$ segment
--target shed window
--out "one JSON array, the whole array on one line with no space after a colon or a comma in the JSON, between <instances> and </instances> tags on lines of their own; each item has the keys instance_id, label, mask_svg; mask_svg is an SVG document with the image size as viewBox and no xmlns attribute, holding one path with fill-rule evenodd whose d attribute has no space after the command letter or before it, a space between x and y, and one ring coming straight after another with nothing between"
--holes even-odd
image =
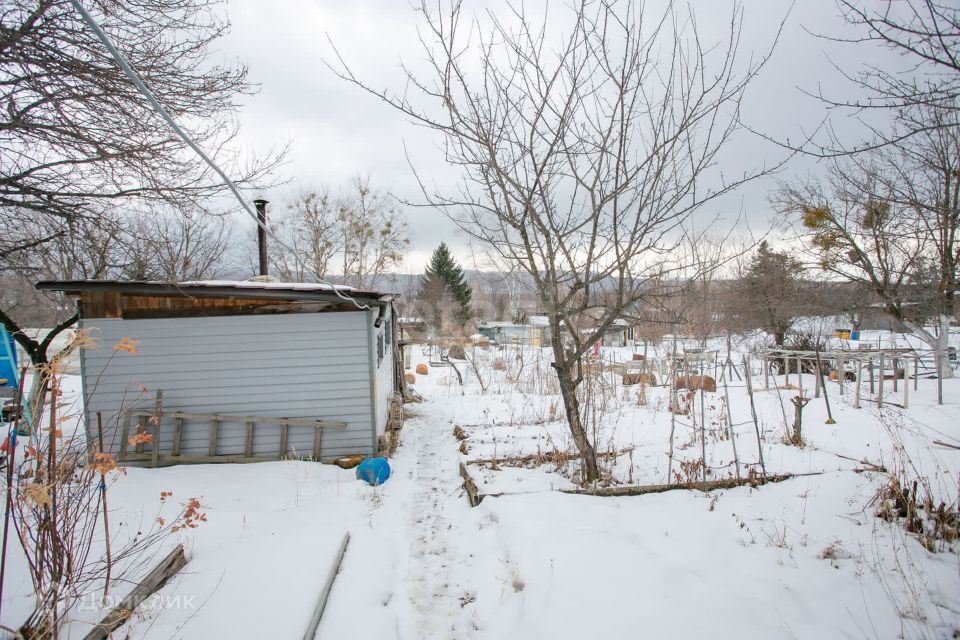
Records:
<instances>
[{"instance_id":1,"label":"shed window","mask_svg":"<svg viewBox=\"0 0 960 640\"><path fill-rule=\"evenodd\" d=\"M391 346L393 343L393 322L387 322L385 330L386 342L387 346Z\"/></svg>"},{"instance_id":2,"label":"shed window","mask_svg":"<svg viewBox=\"0 0 960 640\"><path fill-rule=\"evenodd\" d=\"M377 339L377 354L378 358L377 363L379 367L384 357L384 335L380 332Z\"/></svg>"}]
</instances>

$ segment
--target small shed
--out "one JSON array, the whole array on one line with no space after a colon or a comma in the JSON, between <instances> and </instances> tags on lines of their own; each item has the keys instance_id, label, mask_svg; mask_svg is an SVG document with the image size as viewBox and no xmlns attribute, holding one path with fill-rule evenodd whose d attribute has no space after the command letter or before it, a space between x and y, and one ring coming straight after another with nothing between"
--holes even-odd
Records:
<instances>
[{"instance_id":1,"label":"small shed","mask_svg":"<svg viewBox=\"0 0 960 640\"><path fill-rule=\"evenodd\" d=\"M213 281L170 283L139 281L48 281L37 284L37 289L62 292L78 300L81 327L96 343L81 350L81 364L88 442L95 443L99 436L97 414L102 416L104 449L126 462L164 465L191 462L242 462L288 458L329 460L348 455L376 455L402 384L396 356L394 294L318 284L244 281Z\"/></svg>"}]
</instances>

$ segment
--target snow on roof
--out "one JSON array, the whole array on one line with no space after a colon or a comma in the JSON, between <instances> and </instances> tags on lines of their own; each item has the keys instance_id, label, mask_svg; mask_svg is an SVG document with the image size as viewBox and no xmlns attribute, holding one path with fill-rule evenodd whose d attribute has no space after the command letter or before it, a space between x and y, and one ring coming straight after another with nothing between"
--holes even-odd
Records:
<instances>
[{"instance_id":1,"label":"snow on roof","mask_svg":"<svg viewBox=\"0 0 960 640\"><path fill-rule=\"evenodd\" d=\"M187 281L176 283L182 286L199 286L245 288L262 289L298 290L347 291L356 291L356 288L345 285L334 285L326 283L306 283L302 282L258 281L246 280L242 281L228 280L204 280L200 281Z\"/></svg>"}]
</instances>

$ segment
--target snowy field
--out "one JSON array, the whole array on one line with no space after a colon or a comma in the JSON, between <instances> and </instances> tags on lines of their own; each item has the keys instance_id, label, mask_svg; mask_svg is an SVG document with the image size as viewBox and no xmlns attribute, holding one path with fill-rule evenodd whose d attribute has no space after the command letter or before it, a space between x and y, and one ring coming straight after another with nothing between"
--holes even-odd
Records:
<instances>
[{"instance_id":1,"label":"snowy field","mask_svg":"<svg viewBox=\"0 0 960 640\"><path fill-rule=\"evenodd\" d=\"M473 363L457 361L463 384L449 367L433 367L414 384L424 403L410 405L388 483L372 489L336 466L294 461L241 465L210 465L128 470L109 489L114 544L147 529L182 500L199 497L208 521L172 535L142 565L148 568L178 541L187 546L190 564L115 636L137 638L301 638L344 531L352 537L317 638L743 638L951 638L960 627L960 559L956 543L944 543L931 553L899 523L875 517L891 473L926 478L935 497L955 506L960 473L960 450L934 444L934 440L960 446L960 380L944 381L944 405L936 404L936 380L920 379L906 410L889 403L879 409L866 389L856 410L850 384L826 383L835 424L828 424L824 399L810 401L803 413L803 448L787 444L795 391L778 375L767 390L758 368L753 376L759 443L744 381L735 377L716 393L693 394L687 416L671 413L668 387L622 386L619 375L605 370L589 378L584 398L588 429L597 444L604 485L648 485L668 482L671 421L674 433L673 481L701 479L696 461L706 457L710 480L758 475L761 450L768 474L797 474L782 482L705 492L684 490L626 497L600 497L560 492L577 487L579 471L562 411L546 349L467 349ZM9 570L1 624L12 625L30 613L32 590L21 558ZM76 612L69 637L81 638L102 612L89 597ZM471 509L460 484L461 461L487 497ZM600 355L609 363L630 359L629 349L604 349ZM67 376L66 402L77 402L78 378ZM429 353L416 351L413 364L430 362ZM802 383L809 396L814 377L808 374Z\"/></svg>"}]
</instances>

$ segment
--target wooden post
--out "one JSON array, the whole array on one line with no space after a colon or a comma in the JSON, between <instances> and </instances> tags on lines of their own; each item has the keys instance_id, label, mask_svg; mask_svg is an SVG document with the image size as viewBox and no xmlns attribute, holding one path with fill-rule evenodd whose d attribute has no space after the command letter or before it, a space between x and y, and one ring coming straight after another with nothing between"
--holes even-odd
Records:
<instances>
[{"instance_id":1,"label":"wooden post","mask_svg":"<svg viewBox=\"0 0 960 640\"><path fill-rule=\"evenodd\" d=\"M137 418L137 434L146 433L147 417L143 415L139 415ZM143 454L144 445L142 441L136 444L135 449L136 454Z\"/></svg>"},{"instance_id":2,"label":"wooden post","mask_svg":"<svg viewBox=\"0 0 960 640\"><path fill-rule=\"evenodd\" d=\"M278 453L278 457L281 461L287 456L288 430L289 426L286 422L280 424L280 440Z\"/></svg>"},{"instance_id":3,"label":"wooden post","mask_svg":"<svg viewBox=\"0 0 960 640\"><path fill-rule=\"evenodd\" d=\"M814 398L820 398L821 393L821 389L823 385L822 372L822 365L818 350L816 353L816 358L814 363L816 367L815 378L815 391Z\"/></svg>"},{"instance_id":4,"label":"wooden post","mask_svg":"<svg viewBox=\"0 0 960 640\"><path fill-rule=\"evenodd\" d=\"M245 447L244 452L246 457L252 457L253 453L253 449L254 431L255 423L250 421L245 421Z\"/></svg>"},{"instance_id":5,"label":"wooden post","mask_svg":"<svg viewBox=\"0 0 960 640\"><path fill-rule=\"evenodd\" d=\"M870 386L870 393L873 394L875 393L875 376L872 356L868 358L868 363Z\"/></svg>"},{"instance_id":6,"label":"wooden post","mask_svg":"<svg viewBox=\"0 0 960 640\"><path fill-rule=\"evenodd\" d=\"M797 366L798 372L798 387L801 394L803 393L803 375L802 370L803 362L801 356L798 355L796 359Z\"/></svg>"},{"instance_id":7,"label":"wooden post","mask_svg":"<svg viewBox=\"0 0 960 640\"><path fill-rule=\"evenodd\" d=\"M844 394L845 378L845 361L843 357L839 356L837 360L838 373L839 393L841 396Z\"/></svg>"},{"instance_id":8,"label":"wooden post","mask_svg":"<svg viewBox=\"0 0 960 640\"><path fill-rule=\"evenodd\" d=\"M313 461L319 461L320 459L321 447L322 429L318 423L315 427L313 446Z\"/></svg>"},{"instance_id":9,"label":"wooden post","mask_svg":"<svg viewBox=\"0 0 960 640\"><path fill-rule=\"evenodd\" d=\"M124 419L122 429L122 434L118 459L121 461L125 460L127 455L128 443L130 435L129 433L132 420L132 410L128 410L124 412Z\"/></svg>"},{"instance_id":10,"label":"wooden post","mask_svg":"<svg viewBox=\"0 0 960 640\"><path fill-rule=\"evenodd\" d=\"M903 407L904 409L908 408L909 394L909 359L904 357L903 362L904 379L903 384Z\"/></svg>"},{"instance_id":11,"label":"wooden post","mask_svg":"<svg viewBox=\"0 0 960 640\"><path fill-rule=\"evenodd\" d=\"M726 409L728 424L728 434L731 441L735 466L735 471L737 479L740 480L741 478L739 463L739 458L736 445L736 436L733 428L732 415L727 381L724 379L724 394Z\"/></svg>"},{"instance_id":12,"label":"wooden post","mask_svg":"<svg viewBox=\"0 0 960 640\"><path fill-rule=\"evenodd\" d=\"M879 355L878 376L877 407L882 408L883 385L884 377L884 367L885 363L884 352L881 351Z\"/></svg>"},{"instance_id":13,"label":"wooden post","mask_svg":"<svg viewBox=\"0 0 960 640\"><path fill-rule=\"evenodd\" d=\"M152 426L151 459L151 468L156 468L158 465L160 450L160 437L161 429L163 390L157 390L156 394L155 409L154 414L151 418Z\"/></svg>"},{"instance_id":14,"label":"wooden post","mask_svg":"<svg viewBox=\"0 0 960 640\"><path fill-rule=\"evenodd\" d=\"M895 353L892 359L893 379L893 389L894 395L898 390L898 384L899 386L898 377L898 358Z\"/></svg>"},{"instance_id":15,"label":"wooden post","mask_svg":"<svg viewBox=\"0 0 960 640\"><path fill-rule=\"evenodd\" d=\"M820 385L822 389L826 409L828 414L828 418L825 424L835 424L836 421L832 418L832 412L830 407L827 387L822 380L822 363L818 348L816 351L817 377L820 382Z\"/></svg>"},{"instance_id":16,"label":"wooden post","mask_svg":"<svg viewBox=\"0 0 960 640\"><path fill-rule=\"evenodd\" d=\"M914 391L918 391L918 383L919 361L919 356L915 356L914 359L913 379L914 385Z\"/></svg>"},{"instance_id":17,"label":"wooden post","mask_svg":"<svg viewBox=\"0 0 960 640\"><path fill-rule=\"evenodd\" d=\"M755 407L752 385L752 373L745 355L743 360L745 371L745 377L748 395L750 401L751 415L754 423L757 440L759 461L764 480L766 480L766 473L762 447L762 439Z\"/></svg>"},{"instance_id":18,"label":"wooden post","mask_svg":"<svg viewBox=\"0 0 960 640\"><path fill-rule=\"evenodd\" d=\"M857 358L857 369L854 396L854 407L858 409L860 408L861 389L861 385L863 364L862 359Z\"/></svg>"},{"instance_id":19,"label":"wooden post","mask_svg":"<svg viewBox=\"0 0 960 640\"><path fill-rule=\"evenodd\" d=\"M769 381L769 356L764 355L763 365L764 371L765 389L769 390L770 386Z\"/></svg>"},{"instance_id":20,"label":"wooden post","mask_svg":"<svg viewBox=\"0 0 960 640\"><path fill-rule=\"evenodd\" d=\"M218 431L219 421L217 417L213 416L210 421L209 432L208 455L212 457L217 455L217 451Z\"/></svg>"},{"instance_id":21,"label":"wooden post","mask_svg":"<svg viewBox=\"0 0 960 640\"><path fill-rule=\"evenodd\" d=\"M785 382L783 386L788 387L790 383L790 377L789 358L786 356L784 356L783 361L785 369Z\"/></svg>"},{"instance_id":22,"label":"wooden post","mask_svg":"<svg viewBox=\"0 0 960 640\"><path fill-rule=\"evenodd\" d=\"M811 398L804 398L802 393L794 397L790 400L794 404L795 410L793 429L793 433L791 437L791 443L798 447L803 445L802 434L802 411L806 404L810 402Z\"/></svg>"},{"instance_id":23,"label":"wooden post","mask_svg":"<svg viewBox=\"0 0 960 640\"><path fill-rule=\"evenodd\" d=\"M179 417L176 417L174 423L174 430L172 454L174 456L180 456L183 425L183 419Z\"/></svg>"},{"instance_id":24,"label":"wooden post","mask_svg":"<svg viewBox=\"0 0 960 640\"><path fill-rule=\"evenodd\" d=\"M938 405L943 405L942 365L939 350L933 350L936 366L937 388L938 394Z\"/></svg>"}]
</instances>

